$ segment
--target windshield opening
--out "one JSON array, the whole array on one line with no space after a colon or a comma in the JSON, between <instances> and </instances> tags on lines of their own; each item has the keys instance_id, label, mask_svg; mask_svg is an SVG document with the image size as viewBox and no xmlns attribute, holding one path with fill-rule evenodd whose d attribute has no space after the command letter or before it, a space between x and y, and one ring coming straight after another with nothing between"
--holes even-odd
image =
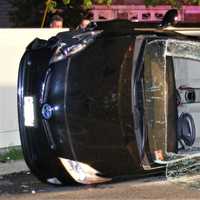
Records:
<instances>
[{"instance_id":1,"label":"windshield opening","mask_svg":"<svg viewBox=\"0 0 200 200\"><path fill-rule=\"evenodd\" d=\"M200 44L196 42L168 39L151 41L146 47L144 57L143 87L144 95L144 116L145 130L147 133L149 144L151 154L154 160L166 161L172 158L182 157L198 153L200 152L200 73Z\"/></svg>"}]
</instances>

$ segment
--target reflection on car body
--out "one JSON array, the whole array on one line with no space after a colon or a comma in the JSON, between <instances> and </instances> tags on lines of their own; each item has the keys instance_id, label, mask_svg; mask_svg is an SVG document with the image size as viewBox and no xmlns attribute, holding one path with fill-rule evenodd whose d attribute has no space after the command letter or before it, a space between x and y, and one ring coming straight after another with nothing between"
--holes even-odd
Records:
<instances>
[{"instance_id":1,"label":"reflection on car body","mask_svg":"<svg viewBox=\"0 0 200 200\"><path fill-rule=\"evenodd\" d=\"M200 71L199 67L200 55L199 29L181 24L175 27L156 28L156 25L150 25L137 24L124 20L115 20L104 22L98 22L94 28L84 33L70 32L62 32L47 41L36 39L28 46L20 64L18 82L18 103L19 123L22 146L24 153L25 159L32 172L42 181L58 183L69 183L75 181L86 184L106 182L117 176L129 175L150 172L159 168L165 168L166 164L175 158L183 158L189 155L196 155L200 150Z\"/></svg>"}]
</instances>

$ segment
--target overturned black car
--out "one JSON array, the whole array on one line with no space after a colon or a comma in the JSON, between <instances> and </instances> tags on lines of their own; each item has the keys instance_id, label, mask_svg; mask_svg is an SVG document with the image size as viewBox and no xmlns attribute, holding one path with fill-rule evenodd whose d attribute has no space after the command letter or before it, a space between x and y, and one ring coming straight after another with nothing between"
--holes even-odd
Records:
<instances>
[{"instance_id":1,"label":"overturned black car","mask_svg":"<svg viewBox=\"0 0 200 200\"><path fill-rule=\"evenodd\" d=\"M166 164L174 159L187 157L186 156L200 153L200 43L199 39L200 29L193 27L187 27L182 24L176 27L157 27L157 25L149 25L137 24L123 20L116 20L104 22L98 22L85 32L62 32L47 41L38 39L29 44L21 60L18 79L18 110L21 141L25 159L32 172L42 181L51 183L66 184L75 181L85 184L99 183L109 181L114 177L149 172L156 169L165 168Z\"/></svg>"}]
</instances>

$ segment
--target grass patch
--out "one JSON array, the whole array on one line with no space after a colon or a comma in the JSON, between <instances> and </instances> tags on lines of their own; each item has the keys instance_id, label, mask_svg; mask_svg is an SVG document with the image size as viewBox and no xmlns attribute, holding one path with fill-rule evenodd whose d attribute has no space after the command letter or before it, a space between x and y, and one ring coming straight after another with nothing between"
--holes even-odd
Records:
<instances>
[{"instance_id":1,"label":"grass patch","mask_svg":"<svg viewBox=\"0 0 200 200\"><path fill-rule=\"evenodd\" d=\"M6 149L4 152L0 153L0 162L6 162L12 160L18 160L23 159L23 153L21 148L17 147L13 147Z\"/></svg>"}]
</instances>

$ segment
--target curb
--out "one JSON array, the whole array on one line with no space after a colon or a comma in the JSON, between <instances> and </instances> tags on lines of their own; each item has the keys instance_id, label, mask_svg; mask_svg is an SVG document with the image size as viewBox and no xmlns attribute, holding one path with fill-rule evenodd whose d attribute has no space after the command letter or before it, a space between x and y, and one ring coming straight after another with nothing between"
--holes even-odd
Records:
<instances>
[{"instance_id":1,"label":"curb","mask_svg":"<svg viewBox=\"0 0 200 200\"><path fill-rule=\"evenodd\" d=\"M0 175L4 175L8 174L21 172L24 171L29 171L29 169L26 164L24 160L20 160L14 161L11 160L11 161L4 163L0 163Z\"/></svg>"}]
</instances>

